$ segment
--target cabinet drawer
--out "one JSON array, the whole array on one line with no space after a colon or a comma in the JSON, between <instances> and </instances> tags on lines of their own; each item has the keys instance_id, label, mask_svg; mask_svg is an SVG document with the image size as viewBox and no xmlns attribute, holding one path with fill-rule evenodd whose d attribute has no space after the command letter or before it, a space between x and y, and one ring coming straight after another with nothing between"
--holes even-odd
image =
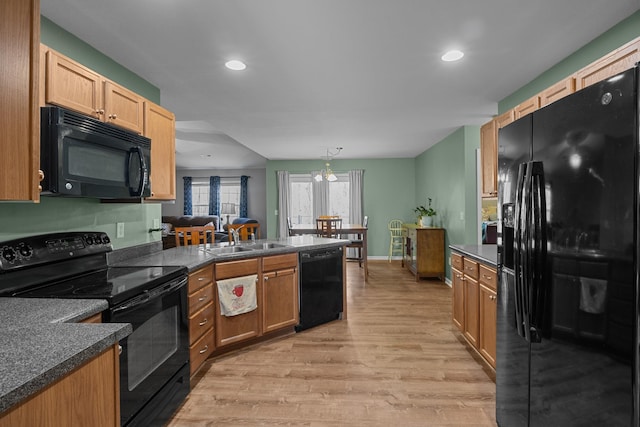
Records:
<instances>
[{"instance_id":1,"label":"cabinet drawer","mask_svg":"<svg viewBox=\"0 0 640 427\"><path fill-rule=\"evenodd\" d=\"M475 279L478 279L478 268L479 264L476 262L467 258L463 258L464 271L465 275L466 275Z\"/></svg>"},{"instance_id":2,"label":"cabinet drawer","mask_svg":"<svg viewBox=\"0 0 640 427\"><path fill-rule=\"evenodd\" d=\"M279 255L264 257L263 260L263 271L271 271L283 269L292 267L296 267L298 262L298 253L292 253L288 254Z\"/></svg>"},{"instance_id":3,"label":"cabinet drawer","mask_svg":"<svg viewBox=\"0 0 640 427\"><path fill-rule=\"evenodd\" d=\"M193 375L207 359L214 349L214 344L213 329L211 329L206 333L190 347L190 375Z\"/></svg>"},{"instance_id":4,"label":"cabinet drawer","mask_svg":"<svg viewBox=\"0 0 640 427\"><path fill-rule=\"evenodd\" d=\"M482 284L495 291L497 290L497 274L496 270L488 267L484 265L480 264L479 267L479 271L480 275L479 280Z\"/></svg>"},{"instance_id":5,"label":"cabinet drawer","mask_svg":"<svg viewBox=\"0 0 640 427\"><path fill-rule=\"evenodd\" d=\"M215 277L219 280L236 277L239 277L258 273L258 258L253 258L251 259L225 262L216 264L215 271Z\"/></svg>"},{"instance_id":6,"label":"cabinet drawer","mask_svg":"<svg viewBox=\"0 0 640 427\"><path fill-rule=\"evenodd\" d=\"M452 252L451 257L451 264L453 268L455 268L460 271L463 271L463 257L460 255Z\"/></svg>"},{"instance_id":7,"label":"cabinet drawer","mask_svg":"<svg viewBox=\"0 0 640 427\"><path fill-rule=\"evenodd\" d=\"M213 264L211 264L190 274L189 277L188 289L188 293L191 294L206 285L213 281Z\"/></svg>"},{"instance_id":8,"label":"cabinet drawer","mask_svg":"<svg viewBox=\"0 0 640 427\"><path fill-rule=\"evenodd\" d=\"M210 284L192 294L188 297L189 301L189 314L192 315L213 300L213 286L214 285Z\"/></svg>"},{"instance_id":9,"label":"cabinet drawer","mask_svg":"<svg viewBox=\"0 0 640 427\"><path fill-rule=\"evenodd\" d=\"M203 335L207 330L212 328L214 321L214 313L213 302L211 302L204 307L189 318L189 326L190 346Z\"/></svg>"}]
</instances>

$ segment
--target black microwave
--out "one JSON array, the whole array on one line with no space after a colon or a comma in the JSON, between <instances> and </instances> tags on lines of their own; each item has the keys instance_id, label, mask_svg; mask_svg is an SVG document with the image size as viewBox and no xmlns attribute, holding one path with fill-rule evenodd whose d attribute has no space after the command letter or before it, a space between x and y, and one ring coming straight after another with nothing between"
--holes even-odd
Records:
<instances>
[{"instance_id":1,"label":"black microwave","mask_svg":"<svg viewBox=\"0 0 640 427\"><path fill-rule=\"evenodd\" d=\"M48 106L41 108L41 168L44 173L44 178L41 184L43 194L64 196L87 197L106 199L116 199L139 198L150 196L151 190L149 177L151 140L145 137L118 127L66 109Z\"/></svg>"}]
</instances>

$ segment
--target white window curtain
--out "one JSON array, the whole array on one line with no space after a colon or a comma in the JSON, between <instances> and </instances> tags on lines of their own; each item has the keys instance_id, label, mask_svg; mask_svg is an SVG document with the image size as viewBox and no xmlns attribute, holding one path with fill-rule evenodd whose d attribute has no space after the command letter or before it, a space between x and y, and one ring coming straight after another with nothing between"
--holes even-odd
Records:
<instances>
[{"instance_id":1,"label":"white window curtain","mask_svg":"<svg viewBox=\"0 0 640 427\"><path fill-rule=\"evenodd\" d=\"M289 214L290 198L289 171L277 171L278 199L278 218L277 237L282 238L288 236L288 230L287 217Z\"/></svg>"},{"instance_id":2,"label":"white window curtain","mask_svg":"<svg viewBox=\"0 0 640 427\"><path fill-rule=\"evenodd\" d=\"M361 224L363 220L363 170L350 170L349 173L350 204L349 215L349 223L354 224Z\"/></svg>"},{"instance_id":3,"label":"white window curtain","mask_svg":"<svg viewBox=\"0 0 640 427\"><path fill-rule=\"evenodd\" d=\"M319 173L323 174L323 171L313 171L311 174L312 185L313 195L313 217L316 218L323 215L328 215L329 203L329 191L328 182L324 179L320 181L315 181L314 177Z\"/></svg>"}]
</instances>

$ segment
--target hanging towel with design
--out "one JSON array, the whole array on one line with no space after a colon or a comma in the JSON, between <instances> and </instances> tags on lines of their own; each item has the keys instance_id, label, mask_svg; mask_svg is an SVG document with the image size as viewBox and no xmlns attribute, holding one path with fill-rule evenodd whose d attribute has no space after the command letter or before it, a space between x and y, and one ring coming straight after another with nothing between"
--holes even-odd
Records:
<instances>
[{"instance_id":1,"label":"hanging towel with design","mask_svg":"<svg viewBox=\"0 0 640 427\"><path fill-rule=\"evenodd\" d=\"M256 287L257 275L246 276L222 280L217 281L220 310L222 315L228 317L246 313L255 310L257 306Z\"/></svg>"}]
</instances>

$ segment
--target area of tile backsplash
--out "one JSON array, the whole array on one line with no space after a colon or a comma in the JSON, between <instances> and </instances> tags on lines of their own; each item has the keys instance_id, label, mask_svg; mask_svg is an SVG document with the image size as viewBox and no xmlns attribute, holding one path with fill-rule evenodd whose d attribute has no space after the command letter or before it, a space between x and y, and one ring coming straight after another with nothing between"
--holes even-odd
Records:
<instances>
[{"instance_id":1,"label":"area of tile backsplash","mask_svg":"<svg viewBox=\"0 0 640 427\"><path fill-rule=\"evenodd\" d=\"M161 233L148 231L154 227L154 218L159 224L161 216L161 205L157 203L102 203L96 199L49 197L43 196L40 203L24 203L0 202L0 242L28 236L63 231L98 231L107 233L111 238L113 247L117 249L161 240ZM122 223L121 228L124 232L122 237L117 236L117 223Z\"/></svg>"}]
</instances>

